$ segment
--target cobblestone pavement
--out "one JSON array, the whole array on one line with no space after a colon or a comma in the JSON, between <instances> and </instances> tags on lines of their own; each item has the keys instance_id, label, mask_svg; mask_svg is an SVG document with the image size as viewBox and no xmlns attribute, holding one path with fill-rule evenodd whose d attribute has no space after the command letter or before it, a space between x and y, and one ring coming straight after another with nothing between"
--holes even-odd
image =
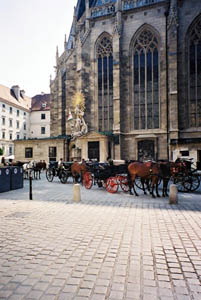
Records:
<instances>
[{"instance_id":1,"label":"cobblestone pavement","mask_svg":"<svg viewBox=\"0 0 201 300\"><path fill-rule=\"evenodd\" d=\"M72 203L72 184L68 183L64 185L57 180L51 183L47 182L43 175L43 180L33 182L33 201L29 200L28 181L23 189L0 194L0 299L18 300L29 299L52 300L57 299L72 300L126 300L180 300L201 299L201 194L179 194L179 204L170 206L167 198L159 198L153 199L143 195L136 197L122 193L110 194L103 189L93 188L89 191L81 186L81 203Z\"/></svg>"}]
</instances>

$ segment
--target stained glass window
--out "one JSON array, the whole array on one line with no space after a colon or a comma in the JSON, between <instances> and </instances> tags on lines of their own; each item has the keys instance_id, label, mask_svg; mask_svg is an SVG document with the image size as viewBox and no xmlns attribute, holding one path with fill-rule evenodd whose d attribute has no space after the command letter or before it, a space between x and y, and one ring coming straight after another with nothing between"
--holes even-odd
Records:
<instances>
[{"instance_id":1,"label":"stained glass window","mask_svg":"<svg viewBox=\"0 0 201 300\"><path fill-rule=\"evenodd\" d=\"M104 35L98 41L96 50L97 56L98 78L98 115L99 131L108 131L112 130L113 124L113 55L112 42L109 36Z\"/></svg>"},{"instance_id":2,"label":"stained glass window","mask_svg":"<svg viewBox=\"0 0 201 300\"><path fill-rule=\"evenodd\" d=\"M62 77L62 106L61 104L62 112L61 124L62 130L62 135L65 135L66 133L66 72L65 72Z\"/></svg>"},{"instance_id":3,"label":"stained glass window","mask_svg":"<svg viewBox=\"0 0 201 300\"><path fill-rule=\"evenodd\" d=\"M188 56L189 54L188 65L188 100L189 122L189 127L200 127L201 125L201 17L195 24L191 30L189 35Z\"/></svg>"},{"instance_id":4,"label":"stained glass window","mask_svg":"<svg viewBox=\"0 0 201 300\"><path fill-rule=\"evenodd\" d=\"M158 44L158 40L150 30L146 29L141 32L134 42L133 55L133 100L134 114L133 118L134 120L132 128L136 130L143 129L148 129L159 128L159 63Z\"/></svg>"}]
</instances>

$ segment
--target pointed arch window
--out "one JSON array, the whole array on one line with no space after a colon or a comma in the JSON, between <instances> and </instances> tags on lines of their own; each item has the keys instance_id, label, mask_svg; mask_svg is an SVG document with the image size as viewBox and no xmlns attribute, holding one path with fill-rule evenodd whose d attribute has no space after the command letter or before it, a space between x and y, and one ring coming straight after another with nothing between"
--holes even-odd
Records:
<instances>
[{"instance_id":1,"label":"pointed arch window","mask_svg":"<svg viewBox=\"0 0 201 300\"><path fill-rule=\"evenodd\" d=\"M191 30L189 35L188 44L188 101L189 121L189 127L201 127L201 17L200 17Z\"/></svg>"},{"instance_id":2,"label":"pointed arch window","mask_svg":"<svg viewBox=\"0 0 201 300\"><path fill-rule=\"evenodd\" d=\"M97 44L96 52L97 56L98 81L98 123L99 131L111 131L113 127L113 53L112 42L109 36L104 36L100 38Z\"/></svg>"},{"instance_id":3,"label":"pointed arch window","mask_svg":"<svg viewBox=\"0 0 201 300\"><path fill-rule=\"evenodd\" d=\"M134 119L132 129L136 130L145 129L150 129L159 128L159 122L160 124L159 115L159 61L158 44L158 40L150 30L144 29L135 40L133 46L133 99Z\"/></svg>"}]
</instances>

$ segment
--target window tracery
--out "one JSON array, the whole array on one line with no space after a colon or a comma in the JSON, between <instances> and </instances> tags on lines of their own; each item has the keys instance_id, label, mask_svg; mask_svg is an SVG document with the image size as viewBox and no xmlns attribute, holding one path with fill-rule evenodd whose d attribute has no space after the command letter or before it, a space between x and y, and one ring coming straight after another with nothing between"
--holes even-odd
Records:
<instances>
[{"instance_id":1,"label":"window tracery","mask_svg":"<svg viewBox=\"0 0 201 300\"><path fill-rule=\"evenodd\" d=\"M112 130L113 124L113 52L112 41L109 36L103 35L99 40L97 44L96 51L97 58L98 80L98 115L99 131L108 131Z\"/></svg>"},{"instance_id":2,"label":"window tracery","mask_svg":"<svg viewBox=\"0 0 201 300\"><path fill-rule=\"evenodd\" d=\"M189 127L200 127L201 125L201 17L200 17L191 30L189 34L188 45L188 101L189 121Z\"/></svg>"},{"instance_id":3,"label":"window tracery","mask_svg":"<svg viewBox=\"0 0 201 300\"><path fill-rule=\"evenodd\" d=\"M148 129L159 128L159 64L158 41L154 34L148 29L144 29L138 36L135 40L133 46L133 100L134 116L133 129L137 130L142 129Z\"/></svg>"}]
</instances>

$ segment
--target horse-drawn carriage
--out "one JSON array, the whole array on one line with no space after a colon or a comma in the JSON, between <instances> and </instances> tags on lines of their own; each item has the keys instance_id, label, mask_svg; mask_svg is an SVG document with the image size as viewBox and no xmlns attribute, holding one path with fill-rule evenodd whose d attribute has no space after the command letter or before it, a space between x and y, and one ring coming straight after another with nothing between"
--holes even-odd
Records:
<instances>
[{"instance_id":1,"label":"horse-drawn carriage","mask_svg":"<svg viewBox=\"0 0 201 300\"><path fill-rule=\"evenodd\" d=\"M46 177L49 182L52 182L54 178L54 177L58 177L60 179L61 183L65 184L68 180L69 177L72 177L71 166L74 163L72 162L63 162L61 166L58 166L58 162L50 162L47 170L46 171Z\"/></svg>"},{"instance_id":2,"label":"horse-drawn carriage","mask_svg":"<svg viewBox=\"0 0 201 300\"><path fill-rule=\"evenodd\" d=\"M108 192L112 193L116 193L118 190L119 186L121 187L123 191L128 191L129 187L128 186L127 173L128 173L126 164L114 165L107 164L103 163L93 163L95 164L88 165L89 169L88 171L84 173L83 178L83 183L85 187L85 188L90 189L93 185L97 185L99 187L105 187Z\"/></svg>"}]
</instances>

